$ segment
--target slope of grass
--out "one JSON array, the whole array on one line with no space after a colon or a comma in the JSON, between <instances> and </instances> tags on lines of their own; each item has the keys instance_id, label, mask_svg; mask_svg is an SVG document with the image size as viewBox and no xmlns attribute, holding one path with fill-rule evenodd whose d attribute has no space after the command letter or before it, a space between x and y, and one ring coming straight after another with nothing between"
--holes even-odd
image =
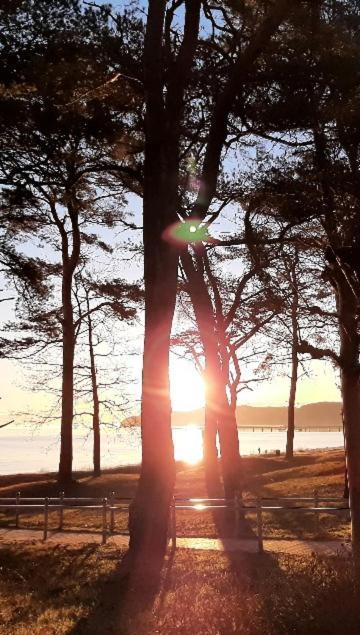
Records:
<instances>
[{"instance_id":1,"label":"slope of grass","mask_svg":"<svg viewBox=\"0 0 360 635\"><path fill-rule=\"evenodd\" d=\"M261 495L266 496L284 496L288 495L311 496L316 488L320 495L341 497L343 492L344 470L343 452L337 450L300 453L290 462L281 457L272 456L248 457L243 458L243 469L245 480L245 496ZM285 513L264 515L264 536L284 538L288 537L309 538L345 538L349 536L349 525L346 512L338 516L320 515L318 523L312 513L300 514L289 511ZM139 475L134 472L125 474L123 470L108 470L101 477L95 478L86 473L82 473L66 494L70 496L92 496L99 497L108 496L114 490L118 496L133 497ZM0 477L0 496L14 496L19 489L23 496L57 496L59 490L54 476L48 475L28 475L24 477ZM222 513L177 511L177 535L214 537L218 535L220 524L223 532ZM187 498L207 496L202 464L195 466L179 466L176 483L175 496ZM101 512L66 510L64 515L65 527L90 529L101 526ZM30 516L22 515L21 526L43 527L43 514ZM248 513L241 532L244 537L255 533L255 515ZM123 531L127 530L127 511L116 515L116 530ZM0 526L10 526L14 524L13 514L0 514ZM55 529L58 525L58 514L54 512L50 516L50 527ZM229 536L233 530L231 526L226 530Z\"/></svg>"},{"instance_id":2,"label":"slope of grass","mask_svg":"<svg viewBox=\"0 0 360 635\"><path fill-rule=\"evenodd\" d=\"M2 541L0 551L0 635L122 634L127 635L228 635L232 633L253 635L312 634L360 633L359 602L351 561L332 558L257 555L236 553L176 551L175 556L167 559L160 588L153 597L136 594L119 576L119 566L123 553L113 545L103 547L98 544L60 546L38 543L6 544ZM291 463L280 457L251 457L243 460L246 494L311 496L315 487L320 495L341 496L343 485L343 454L339 451L300 453ZM344 536L348 534L348 524L338 518L322 516L318 533L311 515L292 514L290 510L285 514L266 518L265 534L279 536ZM112 470L95 479L83 472L67 494L74 496L105 496L114 489L119 496L133 496L138 474ZM24 496L57 496L58 489L53 476L29 475L0 479L0 496L10 496L20 489ZM217 536L222 519L207 512L178 512L178 534ZM199 497L207 495L201 466L179 468L175 494L180 497ZM66 511L66 527L100 526L100 519L89 512ZM42 516L22 517L21 524L42 525ZM254 532L253 519L249 516L242 529L244 534ZM13 525L13 516L2 514L2 525ZM52 513L53 526L57 525L57 513ZM126 514L118 522L126 527Z\"/></svg>"}]
</instances>

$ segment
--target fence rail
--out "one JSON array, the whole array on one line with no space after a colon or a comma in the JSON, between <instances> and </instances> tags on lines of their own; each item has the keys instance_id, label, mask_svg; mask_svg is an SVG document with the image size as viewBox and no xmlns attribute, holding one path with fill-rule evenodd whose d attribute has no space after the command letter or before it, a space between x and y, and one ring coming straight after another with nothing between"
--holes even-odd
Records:
<instances>
[{"instance_id":1,"label":"fence rail","mask_svg":"<svg viewBox=\"0 0 360 635\"><path fill-rule=\"evenodd\" d=\"M315 514L318 523L319 513L333 514L349 512L349 507L345 498L320 497L315 489L313 497L297 497L293 496L273 497L257 497L244 500L237 494L234 499L218 498L173 498L170 509L169 526L169 537L171 541L172 549L176 549L176 511L191 510L197 512L225 509L234 512L234 520L235 534L238 538L241 518L245 513L252 513L256 514L258 551L263 552L263 513L294 512L310 512ZM49 529L49 512L59 511L59 531L63 530L64 524L64 510L98 510L101 514L102 521L101 526L102 544L106 544L108 535L115 532L116 512L129 508L133 498L117 497L113 491L108 498L93 497L66 497L62 491L58 497L22 497L19 491L15 497L0 498L0 511L15 511L15 527L20 528L20 513L36 513L43 512L44 516L43 529L43 541L47 540ZM332 503L338 506L324 506L323 503ZM293 503L306 503L301 505ZM108 523L108 513L110 517Z\"/></svg>"}]
</instances>

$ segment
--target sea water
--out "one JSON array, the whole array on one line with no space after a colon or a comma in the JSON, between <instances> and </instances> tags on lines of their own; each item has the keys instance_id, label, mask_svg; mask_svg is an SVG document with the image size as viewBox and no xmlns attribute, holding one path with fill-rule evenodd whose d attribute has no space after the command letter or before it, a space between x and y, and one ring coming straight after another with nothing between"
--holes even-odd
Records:
<instances>
[{"instance_id":1,"label":"sea water","mask_svg":"<svg viewBox=\"0 0 360 635\"><path fill-rule=\"evenodd\" d=\"M59 438L56 434L49 435L38 431L14 434L0 432L0 474L9 474L56 471L58 467L59 457ZM138 464L141 460L141 439L139 427L121 428L116 432L103 428L101 442L101 459L103 468ZM261 454L279 450L284 453L286 445L286 430L263 431L261 429L239 429L240 448L243 455L257 454L259 449ZM202 458L202 441L203 431L198 426L173 428L175 458L194 464ZM343 447L343 435L341 431L295 431L294 450L302 450ZM75 431L73 447L74 470L88 469L92 467L92 443L91 432L85 436Z\"/></svg>"}]
</instances>

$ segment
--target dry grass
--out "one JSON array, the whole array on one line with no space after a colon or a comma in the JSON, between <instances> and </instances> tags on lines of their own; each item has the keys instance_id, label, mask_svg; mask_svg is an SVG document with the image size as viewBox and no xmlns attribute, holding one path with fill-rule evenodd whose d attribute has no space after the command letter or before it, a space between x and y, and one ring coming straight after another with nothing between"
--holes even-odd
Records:
<instances>
[{"instance_id":1,"label":"dry grass","mask_svg":"<svg viewBox=\"0 0 360 635\"><path fill-rule=\"evenodd\" d=\"M359 601L350 561L331 558L257 555L236 553L177 551L173 559L169 557L164 568L160 589L152 597L136 594L118 575L122 552L112 545L56 546L49 544L2 544L0 554L0 635L107 635L174 635L228 635L235 633L244 635L333 634L356 634L360 632ZM343 484L343 456L341 451L301 453L290 463L279 457L252 457L243 460L247 493L268 495L311 495L316 487L322 495L341 496ZM121 496L133 496L138 475L110 470L97 480L83 473L68 493L74 496L103 496L114 490ZM20 488L24 496L56 495L58 490L55 480L50 477L29 476L21 480L1 478L0 496L12 495ZM266 533L273 535L313 536L315 532L313 518L288 513L268 520ZM211 513L185 512L178 515L178 532L193 535L217 535L220 518L214 518ZM207 496L201 466L179 469L175 495L185 497ZM323 536L344 536L348 531L348 526L339 519L324 517L320 523ZM100 524L100 517L68 510L66 520L67 527ZM42 517L22 518L24 524L42 524ZM13 517L2 515L2 524L13 524ZM243 531L252 532L252 522L250 517ZM56 526L57 520L55 512L51 520Z\"/></svg>"},{"instance_id":2,"label":"dry grass","mask_svg":"<svg viewBox=\"0 0 360 635\"><path fill-rule=\"evenodd\" d=\"M264 457L246 457L242 460L245 479L245 491L246 495L281 496L290 495L311 496L316 488L320 495L341 497L343 492L344 466L343 452L339 450L300 453L290 462L281 457L270 456ZM345 538L349 536L349 525L346 515L321 515L318 525L313 514L300 514L289 511L281 514L268 514L264 516L264 533L266 537L331 538ZM134 473L126 473L122 470L109 470L97 479L83 472L67 494L73 496L108 496L112 490L119 496L132 497L135 491L138 475ZM0 496L13 496L20 489L23 496L58 496L58 488L55 477L34 475L25 477L0 477ZM220 513L215 516L210 512L178 512L177 513L177 535L214 537L218 535L220 524L223 531L230 533L233 529L224 527ZM205 497L207 494L202 465L191 467L183 465L178 468L175 495L179 497ZM90 529L101 526L101 513L93 512L67 510L64 515L65 527L69 529L80 528ZM22 516L21 522L22 526L43 527L43 515L34 516ZM244 538L255 532L255 516L249 513L242 529ZM125 531L127 527L127 512L117 513L116 530ZM13 514L0 514L0 526L14 525ZM53 512L50 516L50 527L54 528L58 527L58 515Z\"/></svg>"},{"instance_id":3,"label":"dry grass","mask_svg":"<svg viewBox=\"0 0 360 635\"><path fill-rule=\"evenodd\" d=\"M0 635L60 635L64 634L85 635L151 635L228 635L235 633L244 635L333 634L355 634L360 632L360 621L351 562L316 558L274 557L245 554L239 554L230 561L225 553L177 551L173 560L167 560L160 587L153 597L136 593L117 576L121 554L114 546L60 547L22 544L3 546L0 552L0 564L2 572L0 583Z\"/></svg>"},{"instance_id":4,"label":"dry grass","mask_svg":"<svg viewBox=\"0 0 360 635\"><path fill-rule=\"evenodd\" d=\"M97 545L88 545L84 547L58 547L35 544L24 544L18 545L10 544L1 546L0 555L1 570L0 589L0 633L5 635L27 635L31 633L35 635L56 635L70 632L72 628L83 616L87 615L97 600L100 586L111 572L121 556L105 547L99 550Z\"/></svg>"}]
</instances>

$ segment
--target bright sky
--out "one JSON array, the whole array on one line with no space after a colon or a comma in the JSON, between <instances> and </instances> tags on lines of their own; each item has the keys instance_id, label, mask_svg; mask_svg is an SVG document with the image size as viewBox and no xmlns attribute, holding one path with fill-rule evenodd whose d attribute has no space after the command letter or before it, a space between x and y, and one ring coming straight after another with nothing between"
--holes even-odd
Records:
<instances>
[{"instance_id":1,"label":"bright sky","mask_svg":"<svg viewBox=\"0 0 360 635\"><path fill-rule=\"evenodd\" d=\"M48 398L46 393L33 393L24 387L25 378L18 364L5 360L1 360L1 382L0 423L7 421L13 418L20 423L22 418L17 413L30 411L43 410L48 406ZM190 362L172 356L170 379L173 410L178 411L187 411L201 408L204 404L204 389L202 379ZM340 394L337 386L338 380L337 376L329 362L313 361L310 366L312 371L310 377L303 376L299 379L298 386L296 404L300 406L307 403L322 401L340 401ZM275 377L269 381L258 384L252 391L243 391L239 397L239 404L247 404L259 406L285 406L288 400L289 380L285 375ZM140 379L140 373L135 392L139 397ZM10 434L14 430L12 426L2 431ZM141 363L138 359L135 365L140 369ZM135 411L138 412L139 406L135 403Z\"/></svg>"},{"instance_id":2,"label":"bright sky","mask_svg":"<svg viewBox=\"0 0 360 635\"><path fill-rule=\"evenodd\" d=\"M337 374L330 363L324 361L314 360L309 364L310 370L309 376L301 376L298 382L296 405L302 405L308 403L323 401L340 401L340 395ZM196 409L204 406L204 389L202 379L190 362L173 358L171 368L171 390L173 409L183 411ZM276 376L269 381L260 383L254 387L252 391L248 390L241 392L237 403L261 406L282 406L287 404L289 388L289 379L286 375Z\"/></svg>"},{"instance_id":3,"label":"bright sky","mask_svg":"<svg viewBox=\"0 0 360 635\"><path fill-rule=\"evenodd\" d=\"M19 419L19 412L43 410L49 401L47 393L33 393L26 388L29 383L21 368L20 364L6 360L0 360L0 372L1 380L0 423L13 418ZM171 390L173 409L186 411L202 407L204 403L204 389L201 377L190 362L171 356ZM309 363L310 375L301 377L298 382L297 405L320 401L338 401L340 396L337 384L337 376L329 362L314 361ZM285 374L256 385L252 391L247 390L240 394L239 403L266 406L286 405L288 399L289 379ZM133 400L134 413L139 412L139 403L141 375L141 355L129 356L128 363L133 384L129 388L130 395ZM131 279L139 277L140 267L129 261L123 264L123 269L118 271L117 275ZM141 224L140 200L133 196L129 196L129 207L135 214L134 222ZM234 229L233 215L227 219L221 218L218 226L219 230L231 233ZM2 324L10 317L9 307L4 302L0 306ZM115 239L108 235L103 237L115 242L134 236L127 232L117 235ZM119 8L124 6L123 0L115 0L114 5ZM136 341L141 342L141 336L138 329ZM0 289L4 286L0 280ZM139 233L135 240L139 240Z\"/></svg>"},{"instance_id":4,"label":"bright sky","mask_svg":"<svg viewBox=\"0 0 360 635\"><path fill-rule=\"evenodd\" d=\"M18 363L0 359L1 388L0 413L0 424L13 418L20 422L24 419L20 413L32 411L36 413L45 410L50 401L46 391L34 393L27 389L30 384L29 378ZM204 403L204 391L202 379L191 362L171 356L171 390L173 411L185 411L201 408ZM311 361L308 366L311 376L301 376L298 383L297 405L320 401L340 401L337 376L330 363L323 361ZM252 385L254 389L241 392L239 396L239 403L266 406L278 406L287 404L289 387L289 379L285 374L274 377L268 381ZM138 325L118 334L121 339L128 339L134 343L135 354L125 356L124 364L128 367L131 381L126 388L133 403L133 414L139 413L139 406L141 375L141 357L142 327ZM122 268L117 271L117 275L131 279L139 278L141 274L141 263L124 262ZM130 196L129 206L135 213L135 222L141 223L141 214L139 201ZM230 234L235 230L231 220L222 219L218 229ZM11 317L7 303L1 303L0 307L2 323ZM116 236L116 242L128 236ZM234 263L233 274L237 268ZM0 288L4 288L4 284L0 284ZM119 386L119 392L124 389Z\"/></svg>"}]
</instances>

